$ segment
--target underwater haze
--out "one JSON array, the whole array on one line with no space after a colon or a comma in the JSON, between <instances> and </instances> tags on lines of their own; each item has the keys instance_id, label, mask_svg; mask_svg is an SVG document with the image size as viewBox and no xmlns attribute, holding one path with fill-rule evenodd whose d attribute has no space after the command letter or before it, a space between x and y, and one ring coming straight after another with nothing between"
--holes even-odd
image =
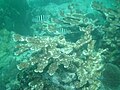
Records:
<instances>
[{"instance_id":1,"label":"underwater haze","mask_svg":"<svg viewBox=\"0 0 120 90\"><path fill-rule=\"evenodd\" d=\"M120 0L0 0L0 90L120 90Z\"/></svg>"}]
</instances>

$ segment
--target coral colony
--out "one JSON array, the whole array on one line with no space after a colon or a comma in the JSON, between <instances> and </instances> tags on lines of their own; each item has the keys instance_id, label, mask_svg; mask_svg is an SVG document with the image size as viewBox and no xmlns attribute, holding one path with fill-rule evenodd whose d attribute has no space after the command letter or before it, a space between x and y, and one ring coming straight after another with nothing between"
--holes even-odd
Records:
<instances>
[{"instance_id":1,"label":"coral colony","mask_svg":"<svg viewBox=\"0 0 120 90\"><path fill-rule=\"evenodd\" d=\"M87 17L87 14L78 12L75 8L76 4L72 3L73 4L68 5L68 8L69 12L59 11L59 13L56 17L50 13L49 18L47 21L39 21L35 23L31 27L35 33L33 36L23 36L19 34L13 33L12 36L16 46L15 45L14 53L15 59L19 62L17 66L18 70L20 71L17 76L19 90L98 90L102 88L102 84L99 78L100 78L101 74L104 69L104 53L109 53L109 51L106 46L106 48L96 48L96 39L92 38L94 37L92 33L96 30L100 28L107 31L103 31L107 33L112 33L113 30L117 30L120 26L119 24L120 22L120 9L116 9L119 11L113 11L112 9L108 9L102 6L101 3L97 2L93 2L91 6L94 7L92 8L101 12L105 15L107 22L109 22L109 26L101 26L96 24L98 20ZM119 44L118 45L120 46L120 40L117 36L113 38L108 35L106 38L105 35L102 42L109 42L103 45L105 46L108 45L111 47L115 48L114 42ZM77 39L73 40L69 38L75 38ZM43 16L39 16L42 17L43 19ZM75 37L77 37L78 34L78 38ZM109 54L108 57L110 57ZM108 39L111 38L113 39Z\"/></svg>"}]
</instances>

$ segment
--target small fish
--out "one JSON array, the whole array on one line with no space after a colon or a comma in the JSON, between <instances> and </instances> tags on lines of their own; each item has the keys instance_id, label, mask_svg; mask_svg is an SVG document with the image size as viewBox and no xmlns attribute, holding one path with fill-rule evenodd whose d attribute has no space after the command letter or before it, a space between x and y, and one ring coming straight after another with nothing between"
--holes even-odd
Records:
<instances>
[{"instance_id":1,"label":"small fish","mask_svg":"<svg viewBox=\"0 0 120 90\"><path fill-rule=\"evenodd\" d=\"M50 16L48 15L39 15L34 17L33 16L32 22L39 23L39 22L43 22L49 20Z\"/></svg>"},{"instance_id":2,"label":"small fish","mask_svg":"<svg viewBox=\"0 0 120 90\"><path fill-rule=\"evenodd\" d=\"M64 35L72 33L71 32L71 31L67 29L63 28L59 28L56 32L56 34Z\"/></svg>"}]
</instances>

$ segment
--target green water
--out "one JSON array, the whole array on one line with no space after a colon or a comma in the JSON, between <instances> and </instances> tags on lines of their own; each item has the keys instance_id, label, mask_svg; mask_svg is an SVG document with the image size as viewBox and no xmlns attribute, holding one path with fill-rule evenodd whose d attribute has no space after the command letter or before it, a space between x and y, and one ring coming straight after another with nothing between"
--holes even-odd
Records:
<instances>
[{"instance_id":1,"label":"green water","mask_svg":"<svg viewBox=\"0 0 120 90\"><path fill-rule=\"evenodd\" d=\"M120 0L0 0L0 90L120 90Z\"/></svg>"}]
</instances>

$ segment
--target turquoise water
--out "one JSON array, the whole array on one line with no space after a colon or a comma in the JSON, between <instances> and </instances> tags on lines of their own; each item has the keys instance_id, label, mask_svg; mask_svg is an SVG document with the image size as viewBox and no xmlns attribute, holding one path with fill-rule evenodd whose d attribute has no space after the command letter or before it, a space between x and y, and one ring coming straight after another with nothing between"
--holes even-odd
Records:
<instances>
[{"instance_id":1,"label":"turquoise water","mask_svg":"<svg viewBox=\"0 0 120 90\"><path fill-rule=\"evenodd\" d=\"M120 0L0 0L0 90L120 90Z\"/></svg>"}]
</instances>

